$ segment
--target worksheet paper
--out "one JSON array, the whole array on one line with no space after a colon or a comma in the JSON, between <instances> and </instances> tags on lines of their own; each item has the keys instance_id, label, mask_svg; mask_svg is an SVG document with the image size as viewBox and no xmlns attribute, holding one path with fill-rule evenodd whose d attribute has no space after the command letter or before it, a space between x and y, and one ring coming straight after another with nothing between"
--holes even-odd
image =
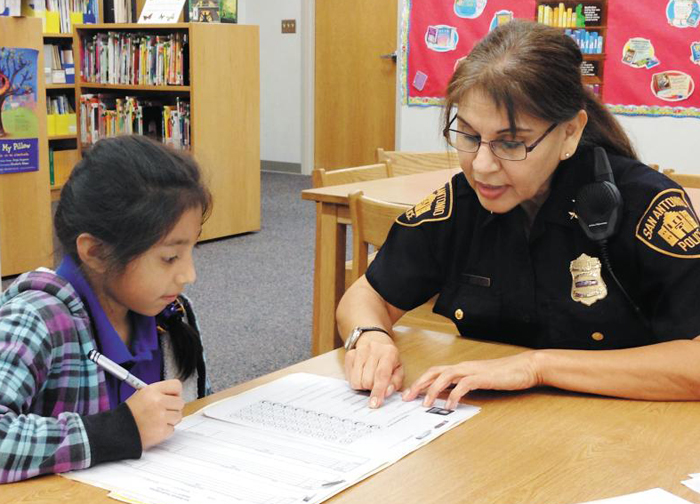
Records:
<instances>
[{"instance_id":1,"label":"worksheet paper","mask_svg":"<svg viewBox=\"0 0 700 504\"><path fill-rule=\"evenodd\" d=\"M692 478L681 482L686 486L692 490L696 492L700 493L700 473L697 473L688 475Z\"/></svg>"},{"instance_id":2,"label":"worksheet paper","mask_svg":"<svg viewBox=\"0 0 700 504\"><path fill-rule=\"evenodd\" d=\"M600 500L592 501L586 504L693 504L686 500L659 488L649 490Z\"/></svg>"},{"instance_id":3,"label":"worksheet paper","mask_svg":"<svg viewBox=\"0 0 700 504\"><path fill-rule=\"evenodd\" d=\"M111 490L110 496L120 500L153 504L192 503L283 504L312 504L320 502L393 463L478 413L479 407L461 404L455 411L423 407L420 399L404 403L398 394L394 394L378 409L368 408L368 394L352 390L344 380L300 373L290 375L212 405L201 412L183 419L170 439L144 453L141 459L116 462L66 474L69 478Z\"/></svg>"}]
</instances>

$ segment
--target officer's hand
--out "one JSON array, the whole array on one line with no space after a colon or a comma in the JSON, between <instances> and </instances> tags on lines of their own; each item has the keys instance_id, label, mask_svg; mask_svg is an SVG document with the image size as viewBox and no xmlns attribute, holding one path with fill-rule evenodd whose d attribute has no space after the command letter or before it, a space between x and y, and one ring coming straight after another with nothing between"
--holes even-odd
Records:
<instances>
[{"instance_id":1,"label":"officer's hand","mask_svg":"<svg viewBox=\"0 0 700 504\"><path fill-rule=\"evenodd\" d=\"M539 385L541 381L533 359L535 352L525 352L520 354L499 359L461 362L457 365L432 367L419 378L402 396L403 400L408 401L415 399L419 394L425 392L424 406L431 407L438 395L450 385L455 386L449 395L445 405L445 409L454 409L461 398L472 390L482 389L505 390L520 390L529 388Z\"/></svg>"},{"instance_id":2,"label":"officer's hand","mask_svg":"<svg viewBox=\"0 0 700 504\"><path fill-rule=\"evenodd\" d=\"M398 349L391 338L387 335L379 332L367 332L358 340L356 348L346 353L345 360L345 372L347 380L352 388L358 390L371 390L369 404L373 409L382 405L385 398L403 386L404 372L400 361Z\"/></svg>"}]
</instances>

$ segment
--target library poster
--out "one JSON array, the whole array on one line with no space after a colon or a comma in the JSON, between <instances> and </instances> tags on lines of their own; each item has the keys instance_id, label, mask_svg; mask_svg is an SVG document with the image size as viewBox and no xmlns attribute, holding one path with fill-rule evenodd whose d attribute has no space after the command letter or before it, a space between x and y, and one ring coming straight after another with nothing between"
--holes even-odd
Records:
<instances>
[{"instance_id":1,"label":"library poster","mask_svg":"<svg viewBox=\"0 0 700 504\"><path fill-rule=\"evenodd\" d=\"M604 101L615 114L630 115L686 117L700 117L700 92L695 89L700 80L700 0L639 0L632 2L608 0L608 39L605 44L606 60L604 74Z\"/></svg>"},{"instance_id":2,"label":"library poster","mask_svg":"<svg viewBox=\"0 0 700 504\"><path fill-rule=\"evenodd\" d=\"M38 51L32 49L0 47L0 174L33 171L39 170L37 99L37 67Z\"/></svg>"},{"instance_id":3,"label":"library poster","mask_svg":"<svg viewBox=\"0 0 700 504\"><path fill-rule=\"evenodd\" d=\"M477 41L487 34L490 30L515 18L533 19L533 13L537 11L534 0L405 0L404 5L401 49L403 53L401 75L403 102L412 105L439 105L449 80L459 59L467 55Z\"/></svg>"}]
</instances>

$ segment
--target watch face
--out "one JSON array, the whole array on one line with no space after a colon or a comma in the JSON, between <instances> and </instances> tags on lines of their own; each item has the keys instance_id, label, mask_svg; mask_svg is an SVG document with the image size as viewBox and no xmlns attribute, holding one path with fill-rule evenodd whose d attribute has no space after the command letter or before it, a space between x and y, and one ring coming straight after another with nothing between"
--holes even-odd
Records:
<instances>
[{"instance_id":1,"label":"watch face","mask_svg":"<svg viewBox=\"0 0 700 504\"><path fill-rule=\"evenodd\" d=\"M361 328L355 328L352 332L348 338L345 343L345 348L346 350L350 350L354 348L355 344L361 333Z\"/></svg>"}]
</instances>

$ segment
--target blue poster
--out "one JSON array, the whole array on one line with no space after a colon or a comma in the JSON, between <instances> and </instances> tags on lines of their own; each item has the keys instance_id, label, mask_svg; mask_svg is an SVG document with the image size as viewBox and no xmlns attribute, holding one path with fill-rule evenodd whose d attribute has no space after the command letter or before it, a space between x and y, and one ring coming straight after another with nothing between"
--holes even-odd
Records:
<instances>
[{"instance_id":1,"label":"blue poster","mask_svg":"<svg viewBox=\"0 0 700 504\"><path fill-rule=\"evenodd\" d=\"M0 47L0 174L35 171L39 169L38 141L39 121L37 114L37 67L38 51L33 49Z\"/></svg>"}]
</instances>

